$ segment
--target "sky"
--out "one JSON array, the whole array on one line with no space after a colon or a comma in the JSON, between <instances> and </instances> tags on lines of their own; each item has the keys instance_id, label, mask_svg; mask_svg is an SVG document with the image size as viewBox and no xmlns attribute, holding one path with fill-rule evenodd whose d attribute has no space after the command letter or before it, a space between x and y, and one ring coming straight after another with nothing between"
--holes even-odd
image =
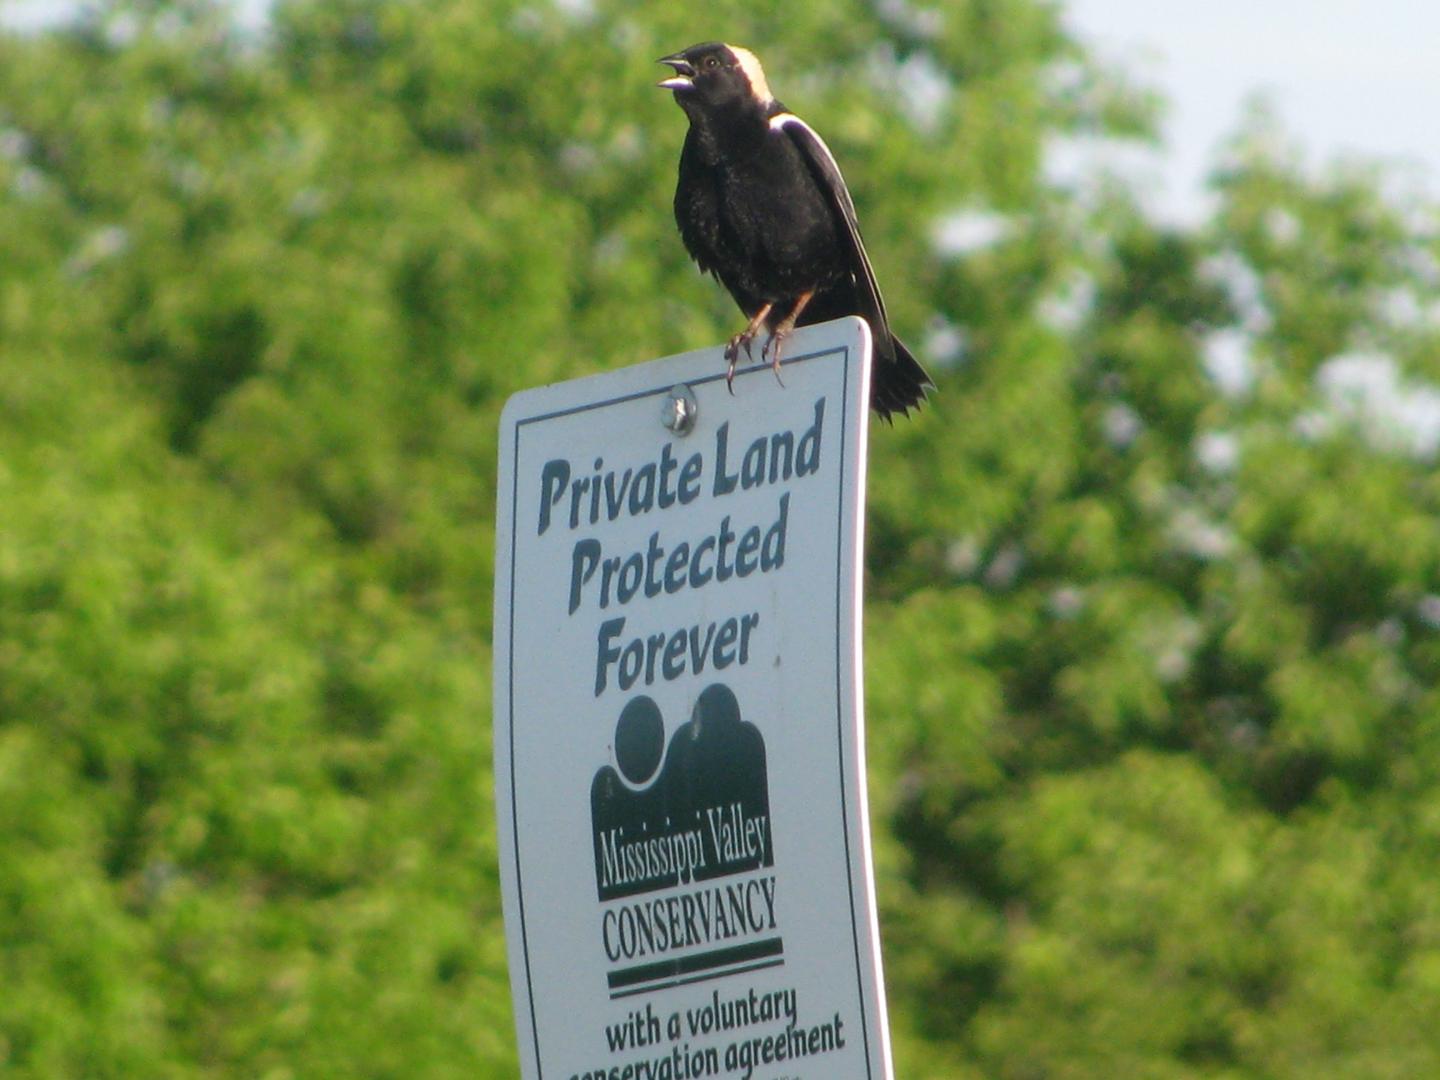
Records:
<instances>
[{"instance_id":1,"label":"sky","mask_svg":"<svg viewBox=\"0 0 1440 1080\"><path fill-rule=\"evenodd\" d=\"M1248 97L1264 93L1286 132L1299 143L1306 161L1316 166L1349 156L1394 164L1398 183L1440 194L1440 5L1436 0L1142 0L1066 0L1066 23L1105 60L1120 63L1141 84L1158 88L1169 103L1164 122L1165 149L1153 168L1159 173L1154 207L1165 216L1194 223L1204 215L1203 180L1225 138L1237 130Z\"/></svg>"},{"instance_id":2,"label":"sky","mask_svg":"<svg viewBox=\"0 0 1440 1080\"><path fill-rule=\"evenodd\" d=\"M1399 190L1440 197L1440 5L1436 0L1207 0L1201 3L1166 0L1066 0L1066 23L1102 60L1120 64L1139 84L1158 88L1168 103L1162 126L1163 149L1122 172L1141 181L1149 209L1164 219L1192 225L1204 220L1209 202L1204 178L1243 119L1247 102L1260 93L1311 168L1355 158L1386 163ZM1312 435L1339 421L1359 421L1377 443L1430 459L1440 452L1440 388L1406 380L1391 355L1356 352L1330 358L1316 374L1321 406L1303 422ZM1243 383L1249 370L1245 337L1217 338L1210 368L1219 381ZM1234 451L1232 436L1219 435L1213 444L1221 459Z\"/></svg>"}]
</instances>

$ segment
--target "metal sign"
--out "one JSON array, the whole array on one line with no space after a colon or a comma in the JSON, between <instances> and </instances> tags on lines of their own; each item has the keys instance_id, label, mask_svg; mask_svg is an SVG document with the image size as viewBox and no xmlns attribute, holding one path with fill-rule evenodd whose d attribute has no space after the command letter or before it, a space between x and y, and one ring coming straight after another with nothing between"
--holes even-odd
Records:
<instances>
[{"instance_id":1,"label":"metal sign","mask_svg":"<svg viewBox=\"0 0 1440 1080\"><path fill-rule=\"evenodd\" d=\"M743 368L728 394L720 349L697 352L515 395L502 414L495 606L495 771L503 889L514 1003L524 1076L558 1080L889 1077L890 1061L871 870L864 771L860 648L862 535L870 340L866 323L852 318L798 331L788 341L781 386L767 364Z\"/></svg>"}]
</instances>

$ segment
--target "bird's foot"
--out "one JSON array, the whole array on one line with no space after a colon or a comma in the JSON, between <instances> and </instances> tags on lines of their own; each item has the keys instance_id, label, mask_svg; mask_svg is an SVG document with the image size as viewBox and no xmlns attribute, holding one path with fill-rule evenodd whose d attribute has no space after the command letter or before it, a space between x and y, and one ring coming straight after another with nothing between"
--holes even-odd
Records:
<instances>
[{"instance_id":1,"label":"bird's foot","mask_svg":"<svg viewBox=\"0 0 1440 1080\"><path fill-rule=\"evenodd\" d=\"M783 387L785 385L781 376L781 354L783 343L792 330L781 327L776 328L762 348L762 360L769 358L772 370L778 383Z\"/></svg>"},{"instance_id":2,"label":"bird's foot","mask_svg":"<svg viewBox=\"0 0 1440 1080\"><path fill-rule=\"evenodd\" d=\"M726 376L727 388L733 397L733 381L741 349L743 348L747 356L753 359L752 344L758 330L752 326L730 338L724 352L724 357L727 363L727 371Z\"/></svg>"},{"instance_id":3,"label":"bird's foot","mask_svg":"<svg viewBox=\"0 0 1440 1080\"><path fill-rule=\"evenodd\" d=\"M801 293L788 315L775 326L766 344L762 349L762 361L768 355L777 381L783 388L784 384L781 376L781 353L784 342L794 330L801 314L814 295L814 289Z\"/></svg>"},{"instance_id":4,"label":"bird's foot","mask_svg":"<svg viewBox=\"0 0 1440 1080\"><path fill-rule=\"evenodd\" d=\"M730 338L724 352L724 357L728 365L726 377L727 387L733 397L733 380L741 346L745 351L747 356L753 360L752 343L772 309L772 304L766 303L752 316L745 329Z\"/></svg>"}]
</instances>

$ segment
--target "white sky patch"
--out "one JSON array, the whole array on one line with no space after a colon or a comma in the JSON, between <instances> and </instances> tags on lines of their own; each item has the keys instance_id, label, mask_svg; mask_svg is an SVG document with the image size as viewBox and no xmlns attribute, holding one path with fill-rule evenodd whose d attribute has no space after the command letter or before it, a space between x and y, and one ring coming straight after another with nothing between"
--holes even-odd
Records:
<instances>
[{"instance_id":1,"label":"white sky patch","mask_svg":"<svg viewBox=\"0 0 1440 1080\"><path fill-rule=\"evenodd\" d=\"M1202 359L1206 372L1222 392L1232 397L1239 397L1249 392L1254 382L1255 374L1251 351L1253 341L1250 335L1240 329L1226 328L1206 334L1202 344Z\"/></svg>"},{"instance_id":2,"label":"white sky patch","mask_svg":"<svg viewBox=\"0 0 1440 1080\"><path fill-rule=\"evenodd\" d=\"M1042 76L1044 84L1049 92L1058 97L1076 97L1085 91L1089 81L1085 65L1074 59L1064 59L1053 62L1046 67Z\"/></svg>"},{"instance_id":3,"label":"white sky patch","mask_svg":"<svg viewBox=\"0 0 1440 1080\"><path fill-rule=\"evenodd\" d=\"M1434 317L1434 310L1429 310L1416 290L1408 285L1379 291L1374 294L1373 306L1375 313L1383 324L1403 330L1425 329Z\"/></svg>"},{"instance_id":4,"label":"white sky patch","mask_svg":"<svg viewBox=\"0 0 1440 1080\"><path fill-rule=\"evenodd\" d=\"M942 316L937 315L928 324L922 347L927 356L939 367L948 369L956 366L963 360L968 342L967 337L963 329Z\"/></svg>"},{"instance_id":5,"label":"white sky patch","mask_svg":"<svg viewBox=\"0 0 1440 1080\"><path fill-rule=\"evenodd\" d=\"M28 158L33 148L33 143L25 133L15 128L2 128L0 132L0 160L15 162Z\"/></svg>"},{"instance_id":6,"label":"white sky patch","mask_svg":"<svg viewBox=\"0 0 1440 1080\"><path fill-rule=\"evenodd\" d=\"M50 187L49 182L41 171L32 166L26 165L17 170L12 185L12 190L17 197L23 200L29 200L37 198L46 193Z\"/></svg>"},{"instance_id":7,"label":"white sky patch","mask_svg":"<svg viewBox=\"0 0 1440 1080\"><path fill-rule=\"evenodd\" d=\"M568 17L581 21L588 21L595 13L595 7L594 0L554 0L555 8Z\"/></svg>"},{"instance_id":8,"label":"white sky patch","mask_svg":"<svg viewBox=\"0 0 1440 1080\"><path fill-rule=\"evenodd\" d=\"M969 255L988 249L1008 237L1013 225L1008 218L997 213L975 209L965 209L946 215L938 221L933 231L933 243L938 254L947 257L959 257Z\"/></svg>"},{"instance_id":9,"label":"white sky patch","mask_svg":"<svg viewBox=\"0 0 1440 1080\"><path fill-rule=\"evenodd\" d=\"M0 28L25 33L32 33L50 29L67 23L82 11L82 4L77 0L0 0ZM255 34L268 28L273 0L229 0L228 6L233 14L235 25L243 32ZM578 0L588 5L589 0Z\"/></svg>"},{"instance_id":10,"label":"white sky patch","mask_svg":"<svg viewBox=\"0 0 1440 1080\"><path fill-rule=\"evenodd\" d=\"M927 55L915 54L900 64L896 75L897 87L905 106L905 111L919 130L927 132L936 129L953 92L952 83Z\"/></svg>"},{"instance_id":11,"label":"white sky patch","mask_svg":"<svg viewBox=\"0 0 1440 1080\"><path fill-rule=\"evenodd\" d=\"M867 53L864 67L866 79L887 99L897 103L900 111L919 132L933 134L937 129L945 108L954 92L954 85L929 54L918 52L900 60L891 45L877 45Z\"/></svg>"},{"instance_id":12,"label":"white sky patch","mask_svg":"<svg viewBox=\"0 0 1440 1080\"><path fill-rule=\"evenodd\" d=\"M1193 507L1185 506L1175 511L1168 524L1168 537L1173 546L1199 558L1207 560L1221 558L1229 554L1233 549L1235 542L1235 534L1221 524L1210 519Z\"/></svg>"},{"instance_id":13,"label":"white sky patch","mask_svg":"<svg viewBox=\"0 0 1440 1080\"><path fill-rule=\"evenodd\" d=\"M1419 284L1432 289L1440 286L1440 261L1431 245L1435 242L1434 229L1428 220L1407 226L1412 236L1425 237L1428 242L1417 242L1408 244L1401 255L1401 262L1405 272Z\"/></svg>"},{"instance_id":14,"label":"white sky patch","mask_svg":"<svg viewBox=\"0 0 1440 1080\"><path fill-rule=\"evenodd\" d=\"M969 577L979 569L984 553L977 537L967 535L953 540L947 547L945 553L945 562L947 570L958 577Z\"/></svg>"},{"instance_id":15,"label":"white sky patch","mask_svg":"<svg viewBox=\"0 0 1440 1080\"><path fill-rule=\"evenodd\" d=\"M1102 418L1102 426L1106 440L1112 447L1122 450L1128 448L1143 431L1144 423L1136 411L1127 404L1116 402L1107 407Z\"/></svg>"},{"instance_id":16,"label":"white sky patch","mask_svg":"<svg viewBox=\"0 0 1440 1080\"><path fill-rule=\"evenodd\" d=\"M1240 455L1240 443L1235 433L1227 431L1213 431L1200 434L1194 441L1194 454L1200 465L1209 472L1216 474L1227 474L1233 472L1238 464Z\"/></svg>"},{"instance_id":17,"label":"white sky patch","mask_svg":"<svg viewBox=\"0 0 1440 1080\"><path fill-rule=\"evenodd\" d=\"M629 251L629 243L622 231L615 229L599 237L593 246L591 254L594 265L604 271L613 271L623 263Z\"/></svg>"},{"instance_id":18,"label":"white sky patch","mask_svg":"<svg viewBox=\"0 0 1440 1080\"><path fill-rule=\"evenodd\" d=\"M931 41L944 29L944 19L941 11L933 8L921 8L905 0L879 0L876 7L880 15L892 25L908 33Z\"/></svg>"},{"instance_id":19,"label":"white sky patch","mask_svg":"<svg viewBox=\"0 0 1440 1080\"><path fill-rule=\"evenodd\" d=\"M1180 617L1161 624L1157 618L1156 624L1147 636L1149 645L1152 651L1155 673L1162 682L1172 683L1184 677L1190 670L1195 650L1202 637L1201 628L1195 619Z\"/></svg>"},{"instance_id":20,"label":"white sky patch","mask_svg":"<svg viewBox=\"0 0 1440 1080\"><path fill-rule=\"evenodd\" d=\"M233 4L237 25L244 31L255 33L268 28L270 18L271 0L236 0Z\"/></svg>"},{"instance_id":21,"label":"white sky patch","mask_svg":"<svg viewBox=\"0 0 1440 1080\"><path fill-rule=\"evenodd\" d=\"M1278 246L1291 246L1301 235L1301 223L1298 217L1286 208L1274 207L1266 212L1263 219L1264 227L1269 239Z\"/></svg>"},{"instance_id":22,"label":"white sky patch","mask_svg":"<svg viewBox=\"0 0 1440 1080\"><path fill-rule=\"evenodd\" d=\"M1086 600L1084 591L1079 587L1072 585L1063 585L1053 589L1047 599L1047 609L1054 618L1064 620L1074 619L1083 610Z\"/></svg>"},{"instance_id":23,"label":"white sky patch","mask_svg":"<svg viewBox=\"0 0 1440 1080\"><path fill-rule=\"evenodd\" d=\"M1158 197L1163 187L1162 159L1160 149L1136 139L1123 139L1091 135L1066 135L1049 138L1045 146L1042 165L1043 175L1053 188L1072 193L1085 207L1096 208L1106 190L1117 185L1129 191L1148 215L1162 222L1170 221Z\"/></svg>"},{"instance_id":24,"label":"white sky patch","mask_svg":"<svg viewBox=\"0 0 1440 1080\"><path fill-rule=\"evenodd\" d=\"M32 32L58 25L74 15L78 9L78 4L61 0L3 0L0 4L0 28L23 32Z\"/></svg>"},{"instance_id":25,"label":"white sky patch","mask_svg":"<svg viewBox=\"0 0 1440 1080\"><path fill-rule=\"evenodd\" d=\"M983 585L994 591L1002 591L1012 586L1017 579L1024 565L1025 560L1023 552L1019 546L1013 543L1006 543L1000 548L982 574Z\"/></svg>"},{"instance_id":26,"label":"white sky patch","mask_svg":"<svg viewBox=\"0 0 1440 1080\"><path fill-rule=\"evenodd\" d=\"M1091 275L1077 270L1068 275L1057 287L1041 296L1037 303L1036 314L1042 323L1053 330L1063 333L1070 333L1078 330L1093 311L1098 290L1094 279Z\"/></svg>"},{"instance_id":27,"label":"white sky patch","mask_svg":"<svg viewBox=\"0 0 1440 1080\"><path fill-rule=\"evenodd\" d=\"M113 224L95 229L85 238L65 265L66 272L73 275L83 275L103 263L122 255L130 247L130 233L124 226Z\"/></svg>"},{"instance_id":28,"label":"white sky patch","mask_svg":"<svg viewBox=\"0 0 1440 1080\"><path fill-rule=\"evenodd\" d=\"M1417 614L1433 629L1440 629L1440 595L1431 593L1424 596L1416 605Z\"/></svg>"},{"instance_id":29,"label":"white sky patch","mask_svg":"<svg viewBox=\"0 0 1440 1080\"><path fill-rule=\"evenodd\" d=\"M1206 258L1199 266L1199 273L1203 279L1220 286L1225 292L1228 300L1238 313L1241 325L1251 333L1257 334L1269 329L1272 319L1264 303L1262 283L1258 274L1239 252L1230 250Z\"/></svg>"},{"instance_id":30,"label":"white sky patch","mask_svg":"<svg viewBox=\"0 0 1440 1080\"><path fill-rule=\"evenodd\" d=\"M1357 424L1376 447L1406 452L1421 458L1432 458L1440 447L1440 389L1420 382L1403 380L1393 357L1382 353L1355 352L1337 355L1320 366L1315 382L1325 402L1321 409L1297 419L1297 427L1302 434L1314 437L1326 435L1339 423Z\"/></svg>"},{"instance_id":31,"label":"white sky patch","mask_svg":"<svg viewBox=\"0 0 1440 1080\"><path fill-rule=\"evenodd\" d=\"M585 175L594 171L600 164L600 153L591 143L575 140L562 145L558 157L559 164L564 171L572 175Z\"/></svg>"},{"instance_id":32,"label":"white sky patch","mask_svg":"<svg viewBox=\"0 0 1440 1080\"><path fill-rule=\"evenodd\" d=\"M330 205L330 200L324 190L313 186L307 186L297 191L291 200L287 208L290 214L301 219L311 219L316 217Z\"/></svg>"}]
</instances>

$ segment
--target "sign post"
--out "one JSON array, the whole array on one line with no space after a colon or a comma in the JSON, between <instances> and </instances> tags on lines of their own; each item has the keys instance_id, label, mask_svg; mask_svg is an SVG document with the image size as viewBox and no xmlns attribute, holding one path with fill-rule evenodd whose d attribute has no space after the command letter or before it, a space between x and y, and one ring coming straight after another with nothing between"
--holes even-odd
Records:
<instances>
[{"instance_id":1,"label":"sign post","mask_svg":"<svg viewBox=\"0 0 1440 1080\"><path fill-rule=\"evenodd\" d=\"M866 809L860 652L862 544L870 341L867 324L854 317L798 331L788 341L781 386L767 364L741 368L728 394L720 349L706 350L516 394L502 414L495 604L495 777L510 969L523 1075L541 1080L888 1078L891 1073Z\"/></svg>"}]
</instances>

